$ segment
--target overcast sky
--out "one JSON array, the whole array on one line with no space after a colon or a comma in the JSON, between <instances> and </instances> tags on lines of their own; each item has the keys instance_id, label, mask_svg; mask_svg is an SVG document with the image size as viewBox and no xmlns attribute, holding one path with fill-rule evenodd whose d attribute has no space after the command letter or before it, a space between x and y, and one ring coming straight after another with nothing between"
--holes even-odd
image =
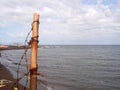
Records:
<instances>
[{"instance_id":1,"label":"overcast sky","mask_svg":"<svg viewBox=\"0 0 120 90\"><path fill-rule=\"evenodd\" d=\"M11 44L17 42L19 43L23 43L28 32L30 31L33 18L33 13L37 11L40 15L39 42L40 40L39 44L73 44L77 45L86 44L120 44L120 0L0 0L0 43L3 44Z\"/></svg>"}]
</instances>

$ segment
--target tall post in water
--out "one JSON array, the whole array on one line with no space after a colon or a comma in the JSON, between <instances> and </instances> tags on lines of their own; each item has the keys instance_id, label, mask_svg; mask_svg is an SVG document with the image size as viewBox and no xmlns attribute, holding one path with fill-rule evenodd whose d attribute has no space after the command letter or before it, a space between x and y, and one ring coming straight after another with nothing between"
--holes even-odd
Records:
<instances>
[{"instance_id":1,"label":"tall post in water","mask_svg":"<svg viewBox=\"0 0 120 90\"><path fill-rule=\"evenodd\" d=\"M35 13L34 12L33 21L32 35L31 46L31 52L30 65L30 90L37 90L37 67L38 69L37 64L37 55L38 49L37 51L38 47L38 35L39 21L39 14Z\"/></svg>"}]
</instances>

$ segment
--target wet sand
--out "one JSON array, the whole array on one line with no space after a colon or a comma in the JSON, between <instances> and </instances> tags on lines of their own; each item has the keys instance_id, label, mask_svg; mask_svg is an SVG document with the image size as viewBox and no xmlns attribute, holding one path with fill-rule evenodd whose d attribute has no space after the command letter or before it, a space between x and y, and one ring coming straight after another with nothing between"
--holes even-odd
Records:
<instances>
[{"instance_id":1,"label":"wet sand","mask_svg":"<svg viewBox=\"0 0 120 90\"><path fill-rule=\"evenodd\" d=\"M6 67L1 64L0 65L0 80L4 80L2 79L12 81L10 83L6 83L4 87L3 88L0 84L0 90L16 90L18 89L14 89L13 86L16 80L15 80L10 72ZM19 85L19 89L17 90L24 90L24 85L23 87L20 83ZM30 89L25 89L28 90Z\"/></svg>"}]
</instances>

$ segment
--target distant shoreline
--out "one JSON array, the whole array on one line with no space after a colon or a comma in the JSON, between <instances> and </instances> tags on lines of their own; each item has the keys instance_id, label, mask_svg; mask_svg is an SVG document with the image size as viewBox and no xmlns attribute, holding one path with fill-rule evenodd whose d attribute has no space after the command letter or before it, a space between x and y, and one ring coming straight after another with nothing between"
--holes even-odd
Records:
<instances>
[{"instance_id":1,"label":"distant shoreline","mask_svg":"<svg viewBox=\"0 0 120 90\"><path fill-rule=\"evenodd\" d=\"M41 48L49 46L53 47L58 46L120 46L120 45L39 45L38 48ZM27 49L25 48L29 49L32 48L30 46L24 47L26 46L17 47L19 46L10 46L7 48L1 48L0 46L0 51L5 50L14 50Z\"/></svg>"},{"instance_id":2,"label":"distant shoreline","mask_svg":"<svg viewBox=\"0 0 120 90\"><path fill-rule=\"evenodd\" d=\"M30 49L30 47L26 47L24 46L22 47L12 47L4 48L0 48L0 51L5 50L16 50L25 49L27 49L25 48Z\"/></svg>"}]
</instances>

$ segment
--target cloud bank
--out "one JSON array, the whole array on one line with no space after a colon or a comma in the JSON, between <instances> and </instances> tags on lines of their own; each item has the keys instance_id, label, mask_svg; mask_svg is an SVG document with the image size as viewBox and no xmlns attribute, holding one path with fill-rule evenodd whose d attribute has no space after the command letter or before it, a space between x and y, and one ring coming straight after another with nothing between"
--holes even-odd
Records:
<instances>
[{"instance_id":1,"label":"cloud bank","mask_svg":"<svg viewBox=\"0 0 120 90\"><path fill-rule=\"evenodd\" d=\"M18 41L19 39L21 43L24 39L27 33L31 28L30 24L32 23L32 16L34 12L36 12L40 13L40 44L120 44L119 40L120 36L120 1L118 0L33 0L20 0L22 1L14 0L1 0L0 3L1 12L0 13L0 21L1 19L0 26L0 34L5 34L6 37L0 36L0 38L2 37L3 38L2 43L7 42L12 43L13 41L16 42L18 38ZM6 40L8 40L7 38L11 39L10 41L10 42Z\"/></svg>"}]
</instances>

